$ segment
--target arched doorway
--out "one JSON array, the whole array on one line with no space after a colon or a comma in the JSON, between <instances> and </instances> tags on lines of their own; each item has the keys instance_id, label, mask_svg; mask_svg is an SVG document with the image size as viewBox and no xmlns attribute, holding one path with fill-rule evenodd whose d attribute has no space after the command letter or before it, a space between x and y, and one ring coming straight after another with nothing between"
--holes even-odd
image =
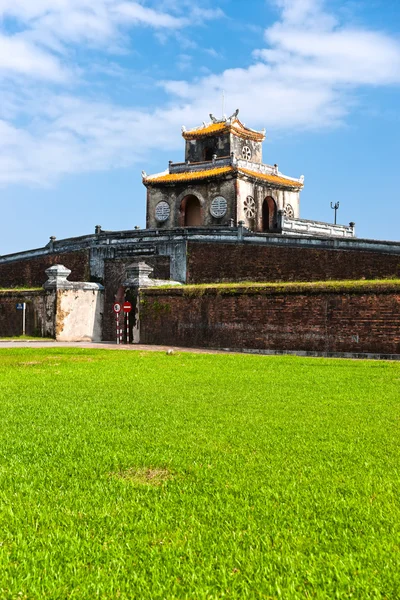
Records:
<instances>
[{"instance_id":1,"label":"arched doorway","mask_svg":"<svg viewBox=\"0 0 400 600\"><path fill-rule=\"evenodd\" d=\"M265 198L262 207L262 231L270 231L276 229L277 213L277 208L275 200L269 196Z\"/></svg>"},{"instance_id":2,"label":"arched doorway","mask_svg":"<svg viewBox=\"0 0 400 600\"><path fill-rule=\"evenodd\" d=\"M181 206L182 224L185 226L201 226L202 223L201 218L201 205L199 200L196 196L192 195L187 195L182 201Z\"/></svg>"}]
</instances>

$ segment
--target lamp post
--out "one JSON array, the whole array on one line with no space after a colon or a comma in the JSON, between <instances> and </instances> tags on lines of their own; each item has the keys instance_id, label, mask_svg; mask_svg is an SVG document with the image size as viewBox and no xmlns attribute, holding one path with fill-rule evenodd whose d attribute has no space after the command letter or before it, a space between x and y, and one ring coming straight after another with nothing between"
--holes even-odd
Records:
<instances>
[{"instance_id":1,"label":"lamp post","mask_svg":"<svg viewBox=\"0 0 400 600\"><path fill-rule=\"evenodd\" d=\"M332 210L333 209L335 212L334 223L336 226L337 222L337 211L339 207L339 202L336 202L334 205L331 201L330 205Z\"/></svg>"}]
</instances>

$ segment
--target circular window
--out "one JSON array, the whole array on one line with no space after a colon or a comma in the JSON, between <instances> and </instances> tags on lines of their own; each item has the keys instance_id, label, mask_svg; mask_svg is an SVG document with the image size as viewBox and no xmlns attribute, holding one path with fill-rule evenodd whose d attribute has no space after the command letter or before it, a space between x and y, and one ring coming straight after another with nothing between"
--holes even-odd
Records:
<instances>
[{"instance_id":1,"label":"circular window","mask_svg":"<svg viewBox=\"0 0 400 600\"><path fill-rule=\"evenodd\" d=\"M288 219L293 219L294 217L294 212L293 207L289 204L287 204L285 208L285 214Z\"/></svg>"},{"instance_id":2,"label":"circular window","mask_svg":"<svg viewBox=\"0 0 400 600\"><path fill-rule=\"evenodd\" d=\"M227 210L227 202L225 198L221 196L217 196L219 197L214 198L211 204L210 211L211 215L215 218L220 218L224 216L226 214Z\"/></svg>"},{"instance_id":3,"label":"circular window","mask_svg":"<svg viewBox=\"0 0 400 600\"><path fill-rule=\"evenodd\" d=\"M255 218L256 210L254 198L250 196L247 196L244 202L244 210L245 214L248 219L252 219Z\"/></svg>"},{"instance_id":4,"label":"circular window","mask_svg":"<svg viewBox=\"0 0 400 600\"><path fill-rule=\"evenodd\" d=\"M163 201L157 204L155 210L155 217L158 222L163 222L167 220L169 218L170 214L170 207L168 203Z\"/></svg>"},{"instance_id":5,"label":"circular window","mask_svg":"<svg viewBox=\"0 0 400 600\"><path fill-rule=\"evenodd\" d=\"M248 161L251 159L252 155L252 154L251 150L249 146L245 145L242 149L242 158Z\"/></svg>"}]
</instances>

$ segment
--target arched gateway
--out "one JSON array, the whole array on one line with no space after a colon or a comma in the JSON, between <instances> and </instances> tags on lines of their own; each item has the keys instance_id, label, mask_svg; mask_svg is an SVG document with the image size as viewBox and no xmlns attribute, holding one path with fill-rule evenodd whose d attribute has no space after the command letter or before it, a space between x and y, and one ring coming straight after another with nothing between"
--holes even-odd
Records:
<instances>
[{"instance_id":1,"label":"arched gateway","mask_svg":"<svg viewBox=\"0 0 400 600\"><path fill-rule=\"evenodd\" d=\"M276 228L277 218L277 208L275 200L271 196L265 197L262 207L262 231L271 231Z\"/></svg>"},{"instance_id":2,"label":"arched gateway","mask_svg":"<svg viewBox=\"0 0 400 600\"><path fill-rule=\"evenodd\" d=\"M185 226L199 226L202 224L201 211L201 205L199 199L194 195L188 195L182 200L181 205L181 212L183 224Z\"/></svg>"}]
</instances>

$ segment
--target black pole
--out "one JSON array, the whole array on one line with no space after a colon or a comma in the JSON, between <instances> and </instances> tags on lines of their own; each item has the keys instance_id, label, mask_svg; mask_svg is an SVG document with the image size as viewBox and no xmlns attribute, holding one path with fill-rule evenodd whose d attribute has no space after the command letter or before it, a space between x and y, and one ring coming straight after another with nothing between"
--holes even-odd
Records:
<instances>
[{"instance_id":1,"label":"black pole","mask_svg":"<svg viewBox=\"0 0 400 600\"><path fill-rule=\"evenodd\" d=\"M334 223L336 226L337 222L337 211L339 207L339 202L336 202L333 206L332 201L330 204L331 208L335 211Z\"/></svg>"}]
</instances>

